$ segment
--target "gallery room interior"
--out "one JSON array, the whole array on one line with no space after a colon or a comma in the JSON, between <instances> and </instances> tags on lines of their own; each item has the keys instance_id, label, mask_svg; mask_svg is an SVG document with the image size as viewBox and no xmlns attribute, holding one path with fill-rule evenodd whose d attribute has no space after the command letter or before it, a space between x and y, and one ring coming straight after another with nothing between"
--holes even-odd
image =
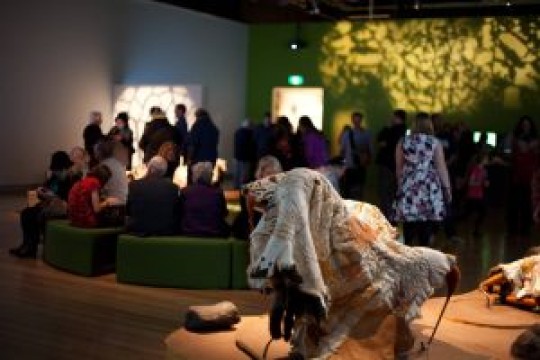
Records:
<instances>
[{"instance_id":1,"label":"gallery room interior","mask_svg":"<svg viewBox=\"0 0 540 360\"><path fill-rule=\"evenodd\" d=\"M4 0L0 12L2 130L0 140L0 358L5 359L426 359L540 359L540 138L536 128L540 123L540 0L221 0Z\"/></svg>"}]
</instances>

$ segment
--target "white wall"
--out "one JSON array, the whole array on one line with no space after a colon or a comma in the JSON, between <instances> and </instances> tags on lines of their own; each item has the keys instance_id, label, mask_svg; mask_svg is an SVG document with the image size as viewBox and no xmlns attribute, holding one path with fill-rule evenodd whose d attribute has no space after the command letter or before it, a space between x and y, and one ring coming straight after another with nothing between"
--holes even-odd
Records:
<instances>
[{"instance_id":1,"label":"white wall","mask_svg":"<svg viewBox=\"0 0 540 360\"><path fill-rule=\"evenodd\" d=\"M232 151L232 133L244 112L247 41L247 26L148 1L134 0L3 0L0 13L0 122L0 186L36 183L42 180L51 152L57 149L67 149L82 142L82 132L90 110L101 110L107 118L104 127L107 131L111 124L112 86L119 83L133 84L138 83L155 84L198 83L203 85L206 105L222 132L221 153L230 158Z\"/></svg>"},{"instance_id":2,"label":"white wall","mask_svg":"<svg viewBox=\"0 0 540 360\"><path fill-rule=\"evenodd\" d=\"M123 71L118 72L117 83L133 85L142 84L202 84L204 104L198 104L208 110L219 129L221 134L219 151L221 157L232 158L233 133L244 116L247 57L247 27L243 24L198 13L163 4L149 3L145 1L134 1L129 8L126 18L125 28L129 34L123 44L121 64L116 66Z\"/></svg>"},{"instance_id":3,"label":"white wall","mask_svg":"<svg viewBox=\"0 0 540 360\"><path fill-rule=\"evenodd\" d=\"M88 112L94 108L108 113L110 109L111 83L112 76L108 36L110 15L105 1L78 1L64 0L42 1L8 0L2 2L0 14L0 47L2 51L0 60L0 185L11 185L41 182L52 151L61 148L67 148L79 143Z\"/></svg>"}]
</instances>

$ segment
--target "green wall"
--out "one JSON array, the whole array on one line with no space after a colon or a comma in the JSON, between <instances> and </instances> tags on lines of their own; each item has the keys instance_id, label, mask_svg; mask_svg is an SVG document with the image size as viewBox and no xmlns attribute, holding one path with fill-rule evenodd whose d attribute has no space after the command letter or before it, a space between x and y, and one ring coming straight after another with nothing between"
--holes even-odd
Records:
<instances>
[{"instance_id":1,"label":"green wall","mask_svg":"<svg viewBox=\"0 0 540 360\"><path fill-rule=\"evenodd\" d=\"M540 114L539 88L540 82L540 64L538 51L540 43L540 18L490 18L398 20L302 24L301 33L308 46L300 51L292 51L287 47L295 32L295 24L277 25L254 25L250 27L248 68L247 115L258 121L271 106L271 91L274 86L287 86L287 75L297 73L305 76L304 86L322 86L325 90L324 113L324 129L334 142L343 124L349 121L350 111L359 110L365 113L368 127L377 132L385 123L394 108L403 108L412 113L419 111L440 112L450 121L466 121L472 129L505 132L511 129L519 115L529 114L534 117Z\"/></svg>"}]
</instances>

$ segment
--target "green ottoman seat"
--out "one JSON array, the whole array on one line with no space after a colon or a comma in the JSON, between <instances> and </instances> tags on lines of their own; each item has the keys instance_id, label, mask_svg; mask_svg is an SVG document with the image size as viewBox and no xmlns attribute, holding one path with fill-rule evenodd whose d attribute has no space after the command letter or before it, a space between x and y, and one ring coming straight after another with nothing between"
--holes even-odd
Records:
<instances>
[{"instance_id":1,"label":"green ottoman seat","mask_svg":"<svg viewBox=\"0 0 540 360\"><path fill-rule=\"evenodd\" d=\"M248 289L247 275L246 270L249 264L250 259L249 252L249 241L235 240L231 241L232 246L231 271L231 289Z\"/></svg>"},{"instance_id":2,"label":"green ottoman seat","mask_svg":"<svg viewBox=\"0 0 540 360\"><path fill-rule=\"evenodd\" d=\"M231 281L231 240L227 239L174 236L170 237L141 237L123 234L119 237L117 253L117 280L121 282L145 285L194 289L228 289Z\"/></svg>"},{"instance_id":3,"label":"green ottoman seat","mask_svg":"<svg viewBox=\"0 0 540 360\"><path fill-rule=\"evenodd\" d=\"M72 227L67 220L51 220L47 224L44 246L44 261L53 266L69 272L87 276L90 276L113 272L115 267L117 239L123 228L95 228L91 229Z\"/></svg>"}]
</instances>

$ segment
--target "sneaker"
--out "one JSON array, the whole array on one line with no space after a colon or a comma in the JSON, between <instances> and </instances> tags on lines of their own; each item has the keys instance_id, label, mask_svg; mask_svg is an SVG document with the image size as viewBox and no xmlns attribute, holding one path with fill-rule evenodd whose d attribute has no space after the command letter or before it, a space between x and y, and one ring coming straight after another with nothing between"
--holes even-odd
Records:
<instances>
[{"instance_id":1,"label":"sneaker","mask_svg":"<svg viewBox=\"0 0 540 360\"><path fill-rule=\"evenodd\" d=\"M29 246L25 246L27 247L24 247L15 254L14 255L20 258L37 258L37 249Z\"/></svg>"},{"instance_id":2,"label":"sneaker","mask_svg":"<svg viewBox=\"0 0 540 360\"><path fill-rule=\"evenodd\" d=\"M18 246L19 247L9 249L9 253L14 256L18 256L19 254L24 248L25 247L23 243L22 245Z\"/></svg>"}]
</instances>

